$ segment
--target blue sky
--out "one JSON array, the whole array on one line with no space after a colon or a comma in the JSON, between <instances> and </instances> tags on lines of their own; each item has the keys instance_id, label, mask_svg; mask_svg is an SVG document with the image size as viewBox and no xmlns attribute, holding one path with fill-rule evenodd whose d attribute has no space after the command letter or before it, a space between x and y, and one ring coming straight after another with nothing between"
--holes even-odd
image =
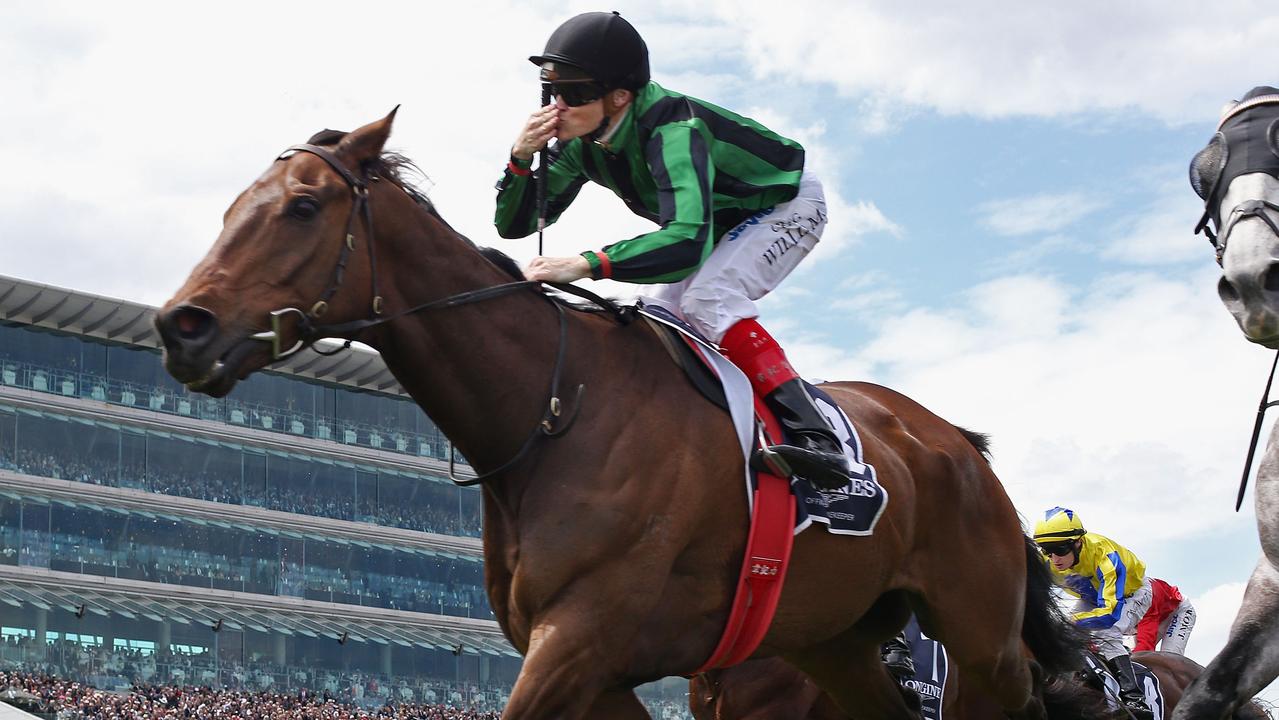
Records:
<instances>
[{"instance_id":1,"label":"blue sky","mask_svg":"<svg viewBox=\"0 0 1279 720\"><path fill-rule=\"evenodd\" d=\"M1157 575L1183 587L1201 611L1189 654L1204 663L1219 649L1258 551L1250 506L1233 513L1235 486L1270 353L1247 344L1215 296L1216 269L1208 243L1189 234L1200 208L1184 177L1190 157L1209 138L1222 103L1278 78L1258 70L1279 68L1279 11L1263 0L1225 0L1209 15L1196 2L922 3L725 1L696 4L616 2L649 42L656 81L742 112L802 141L826 185L832 220L822 244L791 278L762 304L763 322L781 339L801 373L829 379L867 379L901 389L951 421L994 434L996 470L1025 518L1058 504L1074 507L1091 527L1133 548ZM500 241L491 229L492 185L539 89L528 61L559 21L593 7L582 3L478 2L443 9L427 3L226 3L198 7L144 2L104 7L59 2L0 7L0 145L0 273L154 304L165 300L216 236L224 207L285 147L324 127L351 129L402 105L391 142L431 176L425 187L451 223L480 243L497 245L526 262L536 241ZM570 254L650 229L602 191L586 192L547 237L549 253ZM604 283L607 292L628 293L635 288Z\"/></svg>"}]
</instances>

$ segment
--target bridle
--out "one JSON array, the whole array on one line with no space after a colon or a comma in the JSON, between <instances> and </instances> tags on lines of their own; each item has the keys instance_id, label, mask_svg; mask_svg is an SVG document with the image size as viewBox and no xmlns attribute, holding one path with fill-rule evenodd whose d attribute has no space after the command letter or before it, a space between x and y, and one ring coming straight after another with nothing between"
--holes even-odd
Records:
<instances>
[{"instance_id":1,"label":"bridle","mask_svg":"<svg viewBox=\"0 0 1279 720\"><path fill-rule=\"evenodd\" d=\"M1218 265L1222 267L1230 233L1240 221L1250 218L1261 219L1275 235L1279 237L1279 226L1267 211L1279 212L1279 205L1264 199L1247 199L1234 206L1224 222L1220 216L1220 205L1231 181L1242 174L1261 172L1279 178L1279 107L1279 94L1270 93L1255 96L1237 104L1222 116L1215 134L1206 147L1195 155L1190 164L1190 183L1205 203L1204 211L1195 228L1195 234L1203 232L1213 244ZM1236 499L1236 512L1241 508L1267 409L1279 405L1269 397L1279 358L1277 353L1259 404ZM1213 224L1219 229L1214 234Z\"/></svg>"},{"instance_id":2,"label":"bridle","mask_svg":"<svg viewBox=\"0 0 1279 720\"><path fill-rule=\"evenodd\" d=\"M388 315L384 314L383 299L378 289L372 215L367 181L353 174L329 149L311 144L300 144L289 147L277 157L277 161L287 160L298 153L309 153L320 158L343 178L353 193L353 204L345 226L340 254L328 286L307 312L293 306L270 311L271 330L252 334L248 340L272 343L272 362L288 358L323 337L342 336L385 324L414 313L461 306L520 291L539 288L544 284L591 301L625 321L628 317L612 302L571 284L518 281L463 292L423 303ZM449 478L461 487L475 485L512 467L526 455L539 437L557 438L568 431L579 413L585 384L577 385L573 410L566 418L559 392L560 381L567 350L567 316L563 305L544 293L537 293L557 310L559 325L558 346L542 416L514 456L496 468L467 480L455 475L453 454L449 453ZM331 300L343 283L347 263L356 243L354 232L357 219L363 217L370 265L372 299L370 316L359 320L330 324L316 324L328 309ZM286 351L281 348L283 318L296 315L297 340ZM351 340L346 340L343 346L328 352L312 349L321 355L331 355L350 346Z\"/></svg>"},{"instance_id":3,"label":"bridle","mask_svg":"<svg viewBox=\"0 0 1279 720\"><path fill-rule=\"evenodd\" d=\"M1221 117L1212 141L1192 159L1190 170L1191 184L1204 201L1205 209L1195 228L1195 234L1203 232L1214 246L1217 264L1222 265L1230 233L1240 221L1250 218L1260 219L1279 237L1279 226L1266 210L1279 212L1279 205L1263 199L1247 199L1234 206L1223 224L1219 206L1231 181L1240 175L1255 172L1263 172L1279 178L1279 115L1271 120L1259 138L1251 124L1253 118L1243 117L1258 108L1274 113L1274 109L1265 106L1279 105L1279 95L1267 94L1254 97L1237 104ZM1264 123L1267 118L1263 115L1259 120Z\"/></svg>"},{"instance_id":4,"label":"bridle","mask_svg":"<svg viewBox=\"0 0 1279 720\"><path fill-rule=\"evenodd\" d=\"M347 261L355 248L354 228L358 217L363 217L366 230L370 270L372 301L371 313L374 319L382 314L383 300L378 288L375 246L373 242L373 222L369 200L368 185L365 180L351 173L333 153L324 147L311 144L292 145L277 156L276 161L286 160L299 152L310 153L323 160L346 181L353 194L353 204L346 223L340 254L328 286L307 312L293 306L271 311L271 330L251 335L252 340L266 341L272 343L272 362L290 357L323 335L322 331L331 328L315 325L315 321L322 317L329 307L329 303L343 283ZM296 315L298 336L294 344L287 350L281 350L282 326L283 317ZM337 350L327 353L316 350L322 354L333 354Z\"/></svg>"}]
</instances>

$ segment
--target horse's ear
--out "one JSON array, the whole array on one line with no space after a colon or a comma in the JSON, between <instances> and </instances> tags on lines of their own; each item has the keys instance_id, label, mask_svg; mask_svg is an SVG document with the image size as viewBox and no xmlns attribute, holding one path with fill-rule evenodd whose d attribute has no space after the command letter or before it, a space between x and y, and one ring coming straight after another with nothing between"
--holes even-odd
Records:
<instances>
[{"instance_id":1,"label":"horse's ear","mask_svg":"<svg viewBox=\"0 0 1279 720\"><path fill-rule=\"evenodd\" d=\"M393 122L399 106L397 105L386 117L361 127L345 136L339 146L337 152L355 164L359 164L367 161L374 160L380 157L384 146L391 132Z\"/></svg>"}]
</instances>

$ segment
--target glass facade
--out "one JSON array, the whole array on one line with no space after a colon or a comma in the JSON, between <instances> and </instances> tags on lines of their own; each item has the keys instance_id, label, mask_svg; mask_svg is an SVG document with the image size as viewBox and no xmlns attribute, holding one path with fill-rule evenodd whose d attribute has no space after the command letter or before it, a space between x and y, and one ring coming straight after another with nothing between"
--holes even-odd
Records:
<instances>
[{"instance_id":1,"label":"glass facade","mask_svg":"<svg viewBox=\"0 0 1279 720\"><path fill-rule=\"evenodd\" d=\"M0 384L121 405L310 438L447 460L449 447L446 438L410 398L365 392L269 372L258 372L238 384L229 396L218 400L190 392L164 372L158 350L114 344L22 325L0 323Z\"/></svg>"},{"instance_id":2,"label":"glass facade","mask_svg":"<svg viewBox=\"0 0 1279 720\"><path fill-rule=\"evenodd\" d=\"M0 564L36 567L65 572L251 593L299 597L311 600L485 619L493 618L483 586L483 567L479 558L214 521L156 512L103 507L88 503L7 493L0 494Z\"/></svg>"},{"instance_id":3,"label":"glass facade","mask_svg":"<svg viewBox=\"0 0 1279 720\"><path fill-rule=\"evenodd\" d=\"M22 409L0 402L0 468L37 476L125 488L211 501L443 534L478 537L481 530L481 498L479 489L459 487L442 477L283 452L176 432L150 430L50 411Z\"/></svg>"},{"instance_id":4,"label":"glass facade","mask_svg":"<svg viewBox=\"0 0 1279 720\"><path fill-rule=\"evenodd\" d=\"M171 610L118 612L70 601L25 599L8 582L0 583L0 661L109 688L145 681L252 689L311 688L374 707L396 700L501 707L522 660L501 654L494 624L488 641L452 647L447 634L379 628L389 615L360 607L492 621L480 557L456 552L367 541L355 525L334 534L295 519L257 522L233 505L445 535L479 537L483 493L383 456L369 463L343 460L343 444L447 461L450 445L428 417L407 398L312 381L281 373L256 373L220 401L189 392L166 374L157 351L11 323L0 323L0 385L72 400L35 406L42 394L0 400L0 468L33 478L0 490L0 564L20 583L27 568L73 574L95 589L105 578L209 589L198 597L230 599L229 592L291 598L286 602L262 600L290 610L254 611L261 623L205 622L209 605L173 588ZM143 505L133 493L116 507L113 493L98 491L74 498L38 477L155 494ZM196 516L166 495L228 505L223 514ZM156 413L157 423L134 423L128 413L105 413L102 403ZM285 447L282 435L333 443L321 453ZM227 431L229 425L275 433L272 439ZM333 628L352 623L351 637L323 630L319 618ZM200 422L177 428L162 416L184 416ZM300 612L294 599L348 606L306 605ZM156 596L138 584L135 598ZM359 622L365 623L368 637L357 636Z\"/></svg>"}]
</instances>

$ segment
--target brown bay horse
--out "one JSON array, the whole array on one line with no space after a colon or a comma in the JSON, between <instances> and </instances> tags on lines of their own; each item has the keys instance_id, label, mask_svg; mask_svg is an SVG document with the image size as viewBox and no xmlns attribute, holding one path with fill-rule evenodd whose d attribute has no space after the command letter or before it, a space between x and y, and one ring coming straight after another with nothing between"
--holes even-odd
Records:
<instances>
[{"instance_id":1,"label":"brown bay horse","mask_svg":"<svg viewBox=\"0 0 1279 720\"><path fill-rule=\"evenodd\" d=\"M695 720L848 720L831 699L807 676L778 657L748 661L733 667L697 675L691 680L689 693L690 709ZM1055 720L1094 718L1098 720L1125 720L1130 716L1121 709L1108 709L1102 692L1072 673L1052 678L1051 698L1073 697L1069 704L1049 704L1049 716ZM1170 719L1186 688L1204 671L1204 667L1180 654L1155 651L1134 653L1133 659L1145 666L1158 678L1164 699L1164 717ZM966 691L954 673L947 676L943 699L941 720L998 720L1001 716L998 706L981 692ZM1241 706L1232 717L1236 720L1271 720L1268 711L1255 701Z\"/></svg>"},{"instance_id":2,"label":"brown bay horse","mask_svg":"<svg viewBox=\"0 0 1279 720\"><path fill-rule=\"evenodd\" d=\"M487 589L498 623L526 659L503 716L509 720L647 719L631 688L649 680L692 672L708 658L723 630L744 551L748 523L742 457L728 416L694 391L645 323L622 323L610 314L573 310L530 284L518 284L444 222L432 206L398 177L404 159L383 152L395 113L351 133L322 133L277 161L232 203L216 243L157 317L168 371L192 390L222 397L247 375L322 335L357 338L378 350L397 379L484 477L484 548ZM966 682L985 689L1012 718L1043 718L1040 665L1052 672L1067 663L1068 648L1056 647L1052 602L1026 571L1037 555L1024 536L1014 508L977 447L957 428L892 390L867 383L836 383L823 386L859 425L866 455L892 499L872 536L849 538L812 530L799 534L775 619L755 656L780 655L812 675L846 713L865 718L909 718L912 714L880 660L879 646L915 612L928 635L944 642Z\"/></svg>"}]
</instances>

